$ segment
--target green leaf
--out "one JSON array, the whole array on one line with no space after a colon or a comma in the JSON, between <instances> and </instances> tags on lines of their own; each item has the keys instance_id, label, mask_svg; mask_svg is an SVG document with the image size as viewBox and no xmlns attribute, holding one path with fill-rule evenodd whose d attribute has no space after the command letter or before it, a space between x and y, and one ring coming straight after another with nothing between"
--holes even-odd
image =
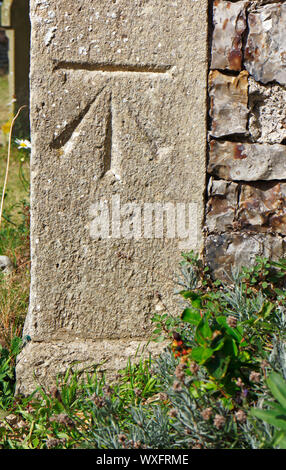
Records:
<instances>
[{"instance_id":1,"label":"green leaf","mask_svg":"<svg viewBox=\"0 0 286 470\"><path fill-rule=\"evenodd\" d=\"M225 336L219 335L211 342L211 347L213 350L215 352L223 348L226 338Z\"/></svg>"},{"instance_id":2,"label":"green leaf","mask_svg":"<svg viewBox=\"0 0 286 470\"><path fill-rule=\"evenodd\" d=\"M284 431L278 431L275 435L272 444L273 446L277 446L281 449L286 449L286 432Z\"/></svg>"},{"instance_id":3,"label":"green leaf","mask_svg":"<svg viewBox=\"0 0 286 470\"><path fill-rule=\"evenodd\" d=\"M202 307L202 300L200 295L192 291L181 291L180 294L186 299L190 300L191 303L194 308L201 309Z\"/></svg>"},{"instance_id":4,"label":"green leaf","mask_svg":"<svg viewBox=\"0 0 286 470\"><path fill-rule=\"evenodd\" d=\"M265 302L262 306L258 313L256 314L260 317L257 320L262 317L264 319L266 319L271 313L274 308L275 307L273 303L269 302Z\"/></svg>"},{"instance_id":5,"label":"green leaf","mask_svg":"<svg viewBox=\"0 0 286 470\"><path fill-rule=\"evenodd\" d=\"M275 410L264 410L256 408L250 410L251 415L256 417L282 430L286 431L286 414L282 415Z\"/></svg>"},{"instance_id":6,"label":"green leaf","mask_svg":"<svg viewBox=\"0 0 286 470\"><path fill-rule=\"evenodd\" d=\"M190 356L191 359L195 361L199 364L201 365L205 363L212 355L213 353L213 349L200 346L201 347L194 348L191 353Z\"/></svg>"},{"instance_id":7,"label":"green leaf","mask_svg":"<svg viewBox=\"0 0 286 470\"><path fill-rule=\"evenodd\" d=\"M153 333L155 335L160 334L162 332L162 328L158 328L154 330Z\"/></svg>"},{"instance_id":8,"label":"green leaf","mask_svg":"<svg viewBox=\"0 0 286 470\"><path fill-rule=\"evenodd\" d=\"M195 340L201 345L205 345L212 339L212 335L213 333L208 323L208 319L205 317L203 317L197 326L195 336Z\"/></svg>"},{"instance_id":9,"label":"green leaf","mask_svg":"<svg viewBox=\"0 0 286 470\"><path fill-rule=\"evenodd\" d=\"M275 372L272 372L266 380L267 384L269 387L273 395L285 409L285 418L286 416L286 382L281 375Z\"/></svg>"},{"instance_id":10,"label":"green leaf","mask_svg":"<svg viewBox=\"0 0 286 470\"><path fill-rule=\"evenodd\" d=\"M216 319L217 323L224 328L229 335L233 337L236 341L240 343L242 341L243 337L243 329L239 325L235 328L232 328L228 326L227 321L227 317L225 316L218 316Z\"/></svg>"},{"instance_id":11,"label":"green leaf","mask_svg":"<svg viewBox=\"0 0 286 470\"><path fill-rule=\"evenodd\" d=\"M57 435L58 438L62 439L66 439L68 440L70 436L66 433L64 432L58 432Z\"/></svg>"},{"instance_id":12,"label":"green leaf","mask_svg":"<svg viewBox=\"0 0 286 470\"><path fill-rule=\"evenodd\" d=\"M11 346L11 353L14 355L20 354L19 353L21 349L22 343L22 339L19 337L15 337L12 339Z\"/></svg>"},{"instance_id":13,"label":"green leaf","mask_svg":"<svg viewBox=\"0 0 286 470\"><path fill-rule=\"evenodd\" d=\"M153 340L154 342L159 343L164 341L165 339L164 335L162 335L158 337Z\"/></svg>"},{"instance_id":14,"label":"green leaf","mask_svg":"<svg viewBox=\"0 0 286 470\"><path fill-rule=\"evenodd\" d=\"M219 352L215 357L215 358L205 364L210 375L211 376L218 380L221 380L225 375L227 371L231 358L230 356L226 357Z\"/></svg>"},{"instance_id":15,"label":"green leaf","mask_svg":"<svg viewBox=\"0 0 286 470\"><path fill-rule=\"evenodd\" d=\"M282 290L278 288L275 288L274 290L277 295L280 296L284 297L285 295L285 291Z\"/></svg>"},{"instance_id":16,"label":"green leaf","mask_svg":"<svg viewBox=\"0 0 286 470\"><path fill-rule=\"evenodd\" d=\"M40 442L38 438L36 437L37 438L33 439L32 443L35 449L39 444Z\"/></svg>"},{"instance_id":17,"label":"green leaf","mask_svg":"<svg viewBox=\"0 0 286 470\"><path fill-rule=\"evenodd\" d=\"M186 308L182 314L182 321L184 321L196 326L200 323L201 319L201 316L199 312L191 309L190 308Z\"/></svg>"}]
</instances>

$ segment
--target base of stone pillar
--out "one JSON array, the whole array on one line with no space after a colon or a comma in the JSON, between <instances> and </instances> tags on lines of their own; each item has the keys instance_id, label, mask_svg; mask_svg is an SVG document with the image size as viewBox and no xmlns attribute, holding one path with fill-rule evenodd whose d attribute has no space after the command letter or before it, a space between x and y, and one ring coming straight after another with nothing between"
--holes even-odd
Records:
<instances>
[{"instance_id":1,"label":"base of stone pillar","mask_svg":"<svg viewBox=\"0 0 286 470\"><path fill-rule=\"evenodd\" d=\"M158 355L165 345L161 342L160 344L143 340L121 340L84 340L72 341L68 343L66 341L42 342L29 342L24 348L17 358L16 373L17 380L16 391L16 395L28 395L40 386L49 389L56 383L57 376L65 373L68 369L92 371L92 366L96 366L97 371L101 374L105 373L107 379L112 381L119 370L126 367L129 357L132 363L139 362L140 358L147 357L149 353Z\"/></svg>"}]
</instances>

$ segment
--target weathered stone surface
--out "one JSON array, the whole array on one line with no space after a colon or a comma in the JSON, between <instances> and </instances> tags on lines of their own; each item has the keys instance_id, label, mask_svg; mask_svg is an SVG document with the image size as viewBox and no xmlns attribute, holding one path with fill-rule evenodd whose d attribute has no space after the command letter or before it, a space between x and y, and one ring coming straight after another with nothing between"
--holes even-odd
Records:
<instances>
[{"instance_id":1,"label":"weathered stone surface","mask_svg":"<svg viewBox=\"0 0 286 470\"><path fill-rule=\"evenodd\" d=\"M212 140L210 144L210 155L208 167L208 173L227 180L249 181L268 180L281 180L286 179L286 146L278 144L264 144L228 142L229 141L221 142Z\"/></svg>"},{"instance_id":2,"label":"weathered stone surface","mask_svg":"<svg viewBox=\"0 0 286 470\"><path fill-rule=\"evenodd\" d=\"M226 233L218 235L208 235L206 242L206 261L210 268L213 276L216 278L229 281L228 275L231 275L232 269L254 264L257 256L260 256L277 260L283 257L285 252L285 241L283 237L262 234L236 233Z\"/></svg>"},{"instance_id":3,"label":"weathered stone surface","mask_svg":"<svg viewBox=\"0 0 286 470\"><path fill-rule=\"evenodd\" d=\"M248 117L248 72L243 71L236 77L225 75L217 71L211 71L209 77L210 114L212 118L211 135L215 137L219 137L234 134L246 134Z\"/></svg>"},{"instance_id":4,"label":"weathered stone surface","mask_svg":"<svg viewBox=\"0 0 286 470\"><path fill-rule=\"evenodd\" d=\"M246 6L248 2L242 1L235 2L235 3L223 0L215 0L213 8L213 24L214 28L212 42L212 52L211 69L227 69L237 71L241 70L242 64L242 37L246 29Z\"/></svg>"},{"instance_id":5,"label":"weathered stone surface","mask_svg":"<svg viewBox=\"0 0 286 470\"><path fill-rule=\"evenodd\" d=\"M248 18L249 33L245 50L245 58L244 63L246 68L256 81L267 83L274 81L284 85L286 84L286 38L284 33L286 22L286 3L275 3L269 5L259 6L256 10L249 13Z\"/></svg>"},{"instance_id":6,"label":"weathered stone surface","mask_svg":"<svg viewBox=\"0 0 286 470\"><path fill-rule=\"evenodd\" d=\"M87 339L83 341L78 340L70 341L61 340L42 343L28 343L19 355L17 359L17 377L18 377L16 393L26 395L37 388L39 385L50 386L56 383L55 379L56 375L63 375L70 366L75 370L80 370L83 364L92 371L95 366L98 373L105 373L107 380L113 381L118 371L126 366L128 359L134 355L134 351L138 348L138 355L140 356L148 351L155 356L162 349L155 343L146 345L146 342L139 343L135 340L108 340L104 339L96 341ZM30 375L32 369L34 376Z\"/></svg>"},{"instance_id":7,"label":"weathered stone surface","mask_svg":"<svg viewBox=\"0 0 286 470\"><path fill-rule=\"evenodd\" d=\"M215 180L211 177L208 188L208 197L206 216L206 223L207 227L210 232L220 232L232 229L235 217L238 199L238 185L235 183L228 182L224 180Z\"/></svg>"},{"instance_id":8,"label":"weathered stone surface","mask_svg":"<svg viewBox=\"0 0 286 470\"><path fill-rule=\"evenodd\" d=\"M240 224L242 229L246 228L247 229L256 230L260 232L276 232L285 235L286 233L286 183L270 182L272 183L260 183L256 185L241 185L238 218Z\"/></svg>"},{"instance_id":9,"label":"weathered stone surface","mask_svg":"<svg viewBox=\"0 0 286 470\"><path fill-rule=\"evenodd\" d=\"M76 4L69 0L31 0L32 37L31 90L32 145L31 247L32 255L30 307L24 330L32 339L17 365L18 388L33 388L34 357L46 349L50 352L39 366L47 377L53 373L53 355L59 358L65 354L64 344L68 348L77 343L78 359L84 363L86 346L97 361L101 361L102 344L110 342L111 354L115 363L121 339L130 353L150 332L150 318L156 308L157 292L161 294L170 311L177 311L177 300L173 293L172 275L180 257L182 240L177 235L173 238L136 238L131 224L134 213L124 216L120 234L114 221L108 238L96 236L95 207L97 202L111 203L113 196L120 197L121 206L128 203L197 203L197 215L191 221L191 240L184 240L195 249L202 246L202 235L199 230L197 244L195 226L202 224L204 208L207 54L207 0L197 2L165 0L119 0L115 3L107 0L82 0ZM129 223L131 236L123 236L123 230Z\"/></svg>"},{"instance_id":10,"label":"weathered stone surface","mask_svg":"<svg viewBox=\"0 0 286 470\"><path fill-rule=\"evenodd\" d=\"M249 131L251 138L254 142L267 143L281 143L286 137L286 91L279 85L263 85L257 82L251 77L249 77Z\"/></svg>"}]
</instances>

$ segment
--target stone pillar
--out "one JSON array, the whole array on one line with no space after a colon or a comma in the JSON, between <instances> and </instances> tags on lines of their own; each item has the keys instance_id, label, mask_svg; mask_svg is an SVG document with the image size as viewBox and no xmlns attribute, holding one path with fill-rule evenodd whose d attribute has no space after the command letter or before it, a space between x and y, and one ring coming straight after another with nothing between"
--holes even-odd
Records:
<instances>
[{"instance_id":1,"label":"stone pillar","mask_svg":"<svg viewBox=\"0 0 286 470\"><path fill-rule=\"evenodd\" d=\"M31 0L32 39L31 62L31 126L32 134L31 189L31 239L32 261L31 298L24 334L31 338L18 358L17 371L18 392L26 393L35 387L34 374L39 383L51 383L56 374L76 362L83 364L102 364L100 368L115 371L147 341L150 331L150 319L153 314L164 309L161 299L171 314L178 311L173 274L177 268L181 251L201 249L205 183L207 49L207 0L196 2L188 0L83 0L76 2L69 0Z\"/></svg>"},{"instance_id":2,"label":"stone pillar","mask_svg":"<svg viewBox=\"0 0 286 470\"><path fill-rule=\"evenodd\" d=\"M11 106L11 113L15 114L20 106L27 105L27 109L23 110L15 125L15 132L18 137L27 137L30 131L29 118L29 77L30 55L30 31L29 8L29 0L4 0L1 9L1 25L6 29L6 33L9 41L9 90Z\"/></svg>"}]
</instances>

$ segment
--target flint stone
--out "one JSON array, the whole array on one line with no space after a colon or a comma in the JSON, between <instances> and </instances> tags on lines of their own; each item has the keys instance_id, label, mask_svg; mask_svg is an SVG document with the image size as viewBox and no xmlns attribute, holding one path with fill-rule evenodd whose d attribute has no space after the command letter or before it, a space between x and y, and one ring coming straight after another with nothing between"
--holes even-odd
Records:
<instances>
[{"instance_id":1,"label":"flint stone","mask_svg":"<svg viewBox=\"0 0 286 470\"><path fill-rule=\"evenodd\" d=\"M180 259L182 248L200 250L202 246L202 230L193 228L202 226L204 207L205 161L208 6L207 0L198 2L165 0L119 0L115 3L108 0L83 0L76 2L69 0L31 0L32 46L31 77L31 115L32 139L31 170L31 291L29 312L23 333L31 337L31 342L24 348L17 365L18 390L34 390L33 373L35 356L42 362L39 373L44 381L55 374L53 355L67 367L72 361L70 352L75 348L73 358L83 362L88 359L86 341L92 358L101 363L102 346L110 343L110 369L120 351L121 340L131 356L139 344L147 344L152 327L150 319L156 309L159 292L171 312L177 312L177 300L174 294L173 273ZM119 236L112 206L113 196L120 196L120 204L175 203L196 204L197 211L190 223L190 240L180 238L177 231L174 238L143 237L136 239L131 214L120 213L122 231ZM108 204L109 230L101 236L96 230L101 220L95 204Z\"/></svg>"},{"instance_id":2,"label":"flint stone","mask_svg":"<svg viewBox=\"0 0 286 470\"><path fill-rule=\"evenodd\" d=\"M256 256L271 258L274 260L278 260L284 256L285 250L285 241L283 237L275 236L268 234L261 234L237 233L227 234L209 235L206 240L206 261L214 278L224 280L228 282L233 270L245 266L249 266L255 264Z\"/></svg>"},{"instance_id":3,"label":"flint stone","mask_svg":"<svg viewBox=\"0 0 286 470\"><path fill-rule=\"evenodd\" d=\"M0 272L1 272L6 275L12 273L15 269L15 267L13 263L8 256L0 256Z\"/></svg>"},{"instance_id":4,"label":"flint stone","mask_svg":"<svg viewBox=\"0 0 286 470\"><path fill-rule=\"evenodd\" d=\"M244 64L249 73L253 76L255 80L264 83L275 81L283 85L286 85L286 39L285 35L286 17L286 3L276 3L259 7L256 10L249 13L248 18L249 33L245 50Z\"/></svg>"},{"instance_id":5,"label":"flint stone","mask_svg":"<svg viewBox=\"0 0 286 470\"><path fill-rule=\"evenodd\" d=\"M286 137L286 91L279 84L263 85L257 82L251 77L249 77L249 133L253 142L266 143L281 143Z\"/></svg>"},{"instance_id":6,"label":"flint stone","mask_svg":"<svg viewBox=\"0 0 286 470\"><path fill-rule=\"evenodd\" d=\"M256 185L241 185L239 205L238 218L242 229L246 228L260 232L265 232L267 231L286 235L286 183L280 183L273 182L269 183L260 183Z\"/></svg>"},{"instance_id":7,"label":"flint stone","mask_svg":"<svg viewBox=\"0 0 286 470\"><path fill-rule=\"evenodd\" d=\"M248 114L248 73L244 70L236 77L225 75L217 71L211 71L209 77L210 114L212 118L211 135L215 137L219 137L234 134L245 134L247 130Z\"/></svg>"},{"instance_id":8,"label":"flint stone","mask_svg":"<svg viewBox=\"0 0 286 470\"><path fill-rule=\"evenodd\" d=\"M228 182L224 180L215 180L211 177L208 188L208 198L206 214L206 223L207 227L210 232L220 232L232 229L235 217L238 199L238 186L236 183Z\"/></svg>"},{"instance_id":9,"label":"flint stone","mask_svg":"<svg viewBox=\"0 0 286 470\"><path fill-rule=\"evenodd\" d=\"M213 10L213 24L214 28L212 42L212 52L211 69L225 69L237 71L240 71L242 67L242 38L246 28L246 6L248 2L242 1L234 3L222 0L215 0Z\"/></svg>"},{"instance_id":10,"label":"flint stone","mask_svg":"<svg viewBox=\"0 0 286 470\"><path fill-rule=\"evenodd\" d=\"M206 225L209 232L219 233L238 230L242 231L278 233L282 235L286 235L286 183L268 182L263 182L248 184L239 184L222 180L214 180L211 178L209 183L206 219Z\"/></svg>"},{"instance_id":11,"label":"flint stone","mask_svg":"<svg viewBox=\"0 0 286 470\"><path fill-rule=\"evenodd\" d=\"M240 143L227 141L223 142L212 140L210 143L210 155L208 167L208 171L211 175L228 180L246 181L273 180L281 180L286 179L286 147L280 144Z\"/></svg>"}]
</instances>

